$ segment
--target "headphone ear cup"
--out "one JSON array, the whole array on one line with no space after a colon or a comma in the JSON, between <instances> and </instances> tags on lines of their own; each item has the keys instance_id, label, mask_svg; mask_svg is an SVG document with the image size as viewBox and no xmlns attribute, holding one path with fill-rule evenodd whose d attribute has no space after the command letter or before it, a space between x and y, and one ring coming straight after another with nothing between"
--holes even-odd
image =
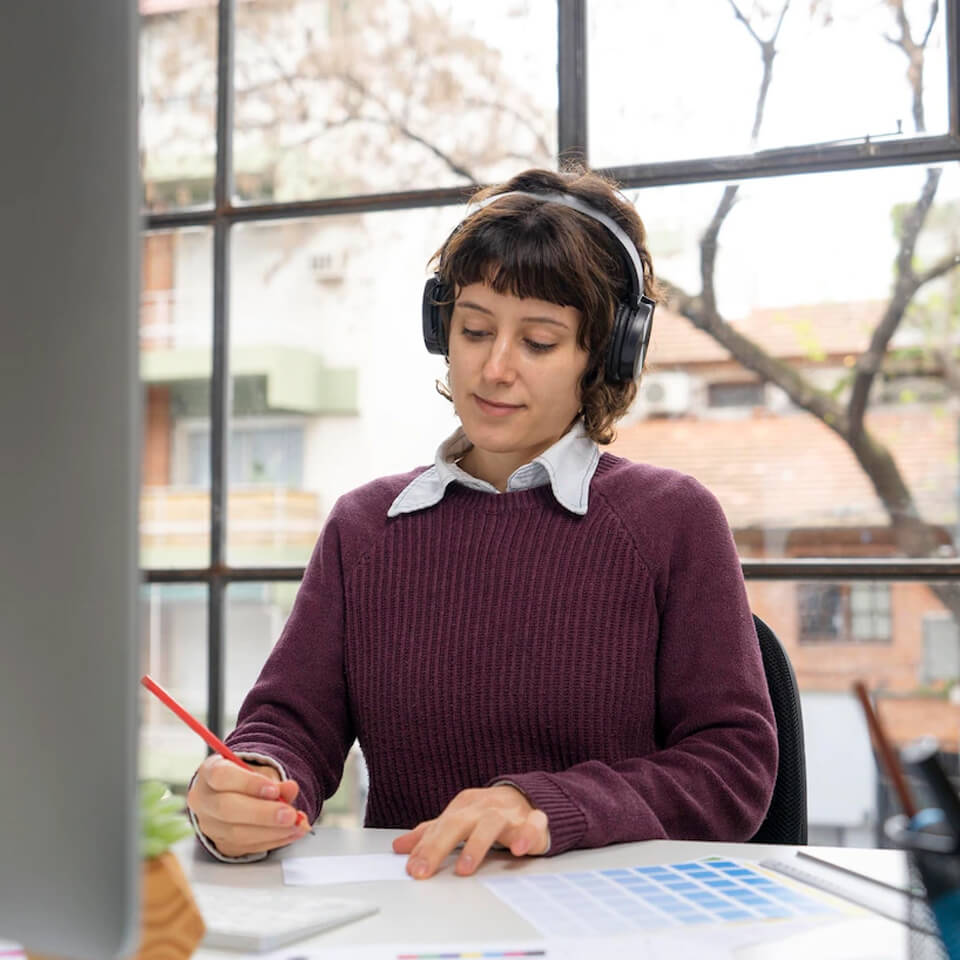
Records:
<instances>
[{"instance_id":1,"label":"headphone ear cup","mask_svg":"<svg viewBox=\"0 0 960 960\"><path fill-rule=\"evenodd\" d=\"M422 304L422 323L424 343L429 353L446 356L448 352L447 344L443 324L442 307L438 304L448 299L445 285L441 281L438 275L435 274L425 282Z\"/></svg>"},{"instance_id":2,"label":"headphone ear cup","mask_svg":"<svg viewBox=\"0 0 960 960\"><path fill-rule=\"evenodd\" d=\"M624 301L618 305L614 329L606 364L607 380L611 383L622 383L637 379L641 373L651 334L655 302L644 296L635 308Z\"/></svg>"},{"instance_id":3,"label":"headphone ear cup","mask_svg":"<svg viewBox=\"0 0 960 960\"><path fill-rule=\"evenodd\" d=\"M619 302L615 310L614 324L605 364L605 377L608 383L619 383L625 379L623 375L625 364L624 350L626 337L629 328L632 311L627 303Z\"/></svg>"}]
</instances>

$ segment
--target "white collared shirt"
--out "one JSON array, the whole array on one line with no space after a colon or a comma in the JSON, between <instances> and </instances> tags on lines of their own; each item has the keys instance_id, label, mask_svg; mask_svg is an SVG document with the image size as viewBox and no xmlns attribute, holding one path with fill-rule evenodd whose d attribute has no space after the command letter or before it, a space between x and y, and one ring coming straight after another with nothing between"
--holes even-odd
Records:
<instances>
[{"instance_id":1,"label":"white collared shirt","mask_svg":"<svg viewBox=\"0 0 960 960\"><path fill-rule=\"evenodd\" d=\"M532 461L517 468L507 480L506 492L525 490L549 484L558 503L571 512L582 516L587 512L590 483L600 457L598 445L587 435L582 420L578 419L571 429L555 443ZM425 509L440 502L450 484L455 481L471 489L495 494L500 492L495 486L466 472L456 461L473 447L460 426L438 448L433 465L417 477L400 492L387 511L389 517Z\"/></svg>"}]
</instances>

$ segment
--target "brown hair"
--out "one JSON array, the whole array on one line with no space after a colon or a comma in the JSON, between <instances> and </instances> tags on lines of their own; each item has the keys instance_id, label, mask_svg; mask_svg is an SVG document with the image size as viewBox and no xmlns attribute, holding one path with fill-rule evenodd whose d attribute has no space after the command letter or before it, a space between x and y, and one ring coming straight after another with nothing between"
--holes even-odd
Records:
<instances>
[{"instance_id":1,"label":"brown hair","mask_svg":"<svg viewBox=\"0 0 960 960\"><path fill-rule=\"evenodd\" d=\"M612 332L617 302L629 295L630 285L620 245L603 225L566 206L514 195L497 201L469 215L430 260L450 298L440 301L447 339L452 305L458 290L472 283L486 282L498 293L537 299L577 308L583 316L576 341L590 356L580 383L582 416L587 434L598 444L609 444L614 437L613 424L627 412L637 393L637 382L607 383L604 377L604 362ZM565 192L582 199L611 218L626 232L636 247L642 264L644 295L656 300L657 287L643 223L631 204L620 195L614 182L577 164L559 172L543 169L526 170L503 183L483 188L473 195L471 203L514 190L532 193ZM437 381L438 392L452 401L449 386Z\"/></svg>"}]
</instances>

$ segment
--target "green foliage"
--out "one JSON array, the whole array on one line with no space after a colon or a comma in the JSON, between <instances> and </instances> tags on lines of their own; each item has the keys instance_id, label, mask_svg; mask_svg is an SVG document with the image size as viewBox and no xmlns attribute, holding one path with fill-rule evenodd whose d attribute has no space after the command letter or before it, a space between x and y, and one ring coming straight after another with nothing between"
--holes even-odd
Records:
<instances>
[{"instance_id":1,"label":"green foliage","mask_svg":"<svg viewBox=\"0 0 960 960\"><path fill-rule=\"evenodd\" d=\"M787 325L792 331L800 348L811 362L820 363L826 359L826 355L815 328L810 320L792 318L786 312L778 312L774 318L774 322Z\"/></svg>"},{"instance_id":2,"label":"green foliage","mask_svg":"<svg viewBox=\"0 0 960 960\"><path fill-rule=\"evenodd\" d=\"M847 389L851 387L854 379L854 373L848 373L838 377L832 386L827 391L833 399L838 400Z\"/></svg>"},{"instance_id":3,"label":"green foliage","mask_svg":"<svg viewBox=\"0 0 960 960\"><path fill-rule=\"evenodd\" d=\"M140 840L141 858L148 859L156 857L167 851L172 844L189 835L192 831L184 812L182 800L173 795L165 785L158 781L147 781L140 784Z\"/></svg>"}]
</instances>

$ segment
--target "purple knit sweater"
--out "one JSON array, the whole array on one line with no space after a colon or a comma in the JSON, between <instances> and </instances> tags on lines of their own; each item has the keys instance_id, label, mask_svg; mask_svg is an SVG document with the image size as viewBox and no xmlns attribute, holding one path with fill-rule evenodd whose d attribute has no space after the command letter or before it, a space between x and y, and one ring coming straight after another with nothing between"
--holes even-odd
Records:
<instances>
[{"instance_id":1,"label":"purple knit sweater","mask_svg":"<svg viewBox=\"0 0 960 960\"><path fill-rule=\"evenodd\" d=\"M358 737L370 772L366 826L408 828L438 815L459 791L509 778L548 816L552 853L615 842L662 838L744 840L760 826L771 796L778 753L774 720L736 550L721 508L713 496L689 476L603 454L591 482L589 511L579 518L555 503L549 486L496 495L452 485L437 506L388 519L387 509L401 490L425 468L376 480L339 498L323 528L283 633L241 709L230 747L274 756L302 788L298 803L313 821L337 787L349 746Z\"/></svg>"}]
</instances>

